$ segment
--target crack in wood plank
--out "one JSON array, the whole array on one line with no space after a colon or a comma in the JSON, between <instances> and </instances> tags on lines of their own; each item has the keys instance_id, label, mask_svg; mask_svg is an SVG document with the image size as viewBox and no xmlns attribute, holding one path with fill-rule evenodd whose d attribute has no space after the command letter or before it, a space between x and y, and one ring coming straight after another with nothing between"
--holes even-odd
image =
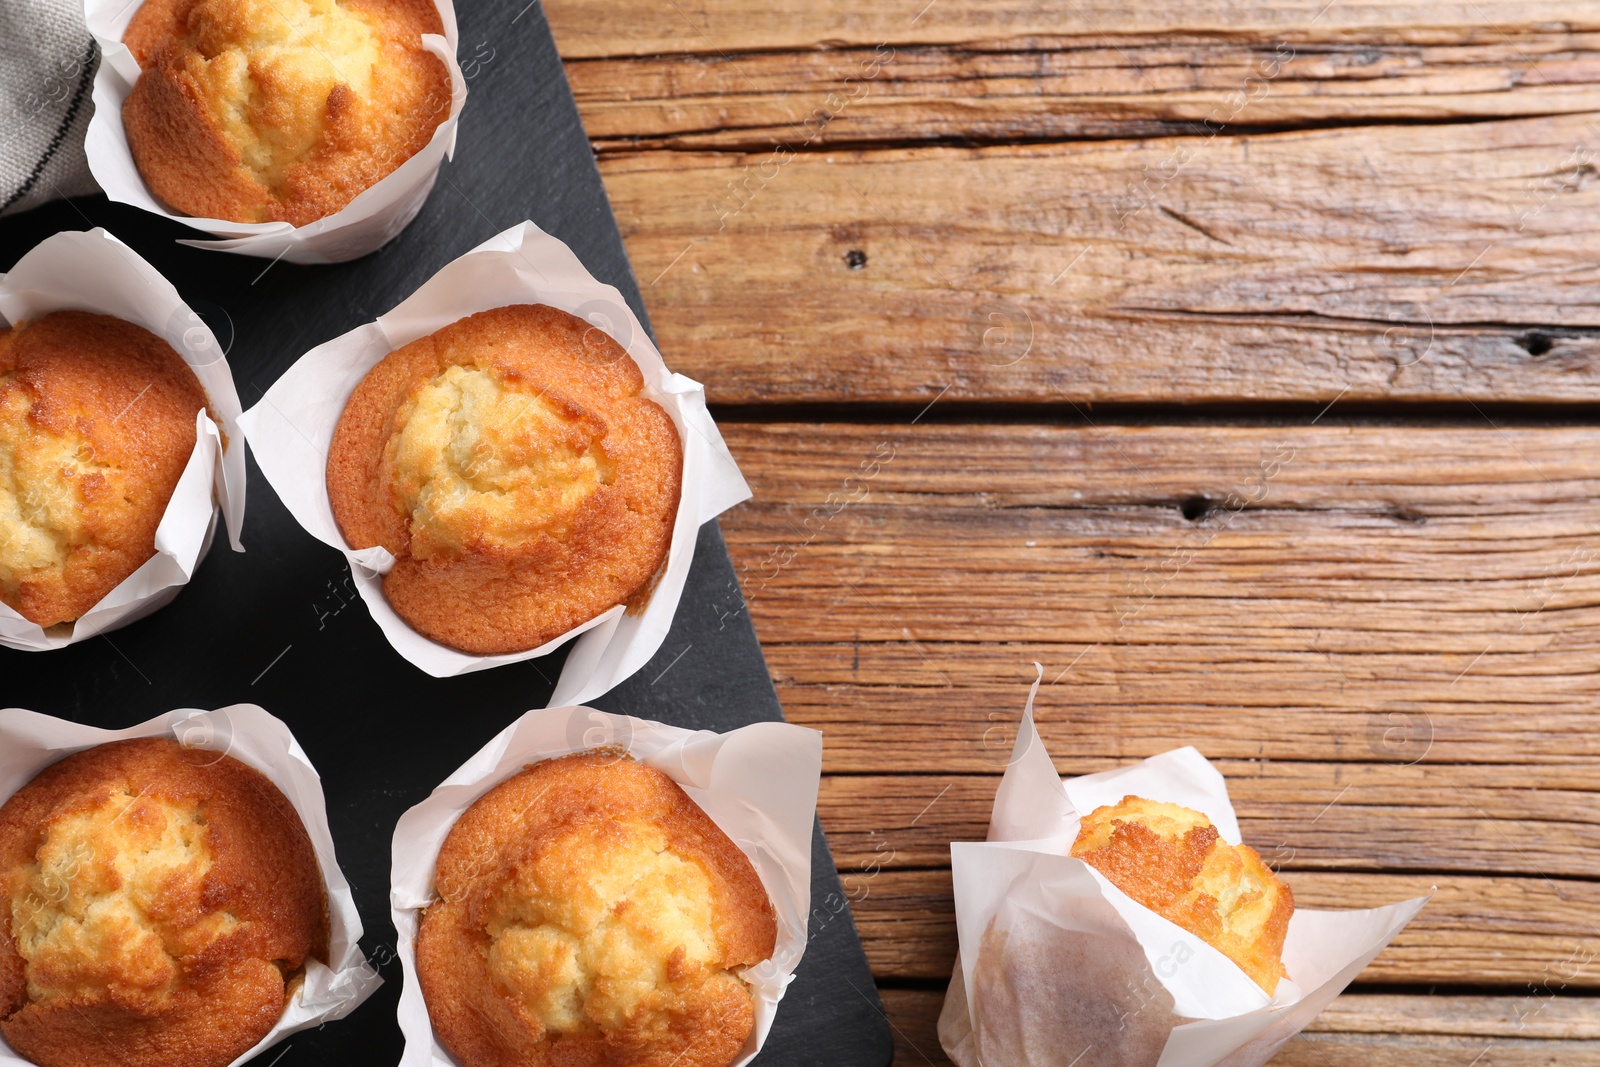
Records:
<instances>
[{"instance_id":1,"label":"crack in wood plank","mask_svg":"<svg viewBox=\"0 0 1600 1067\"><path fill-rule=\"evenodd\" d=\"M1593 115L1429 129L1392 127L1234 139L1179 138L1106 145L796 155L733 217L715 207L728 181L744 181L761 162L713 154L633 153L601 161L633 259L651 276L695 240L694 253L652 290L652 313L664 352L719 403L906 402L948 385L950 402L1203 403L1310 400L1576 403L1600 399L1600 318L1589 292L1600 287L1600 255L1590 237L1600 182L1569 193L1544 185L1577 167L1574 144L1600 144ZM997 316L1026 343L1000 357L988 343ZM1153 206L1175 210L1233 244L1198 240ZM850 250L866 255L865 269L849 269ZM1072 271L1061 270L1087 247L1094 249Z\"/></svg>"}]
</instances>

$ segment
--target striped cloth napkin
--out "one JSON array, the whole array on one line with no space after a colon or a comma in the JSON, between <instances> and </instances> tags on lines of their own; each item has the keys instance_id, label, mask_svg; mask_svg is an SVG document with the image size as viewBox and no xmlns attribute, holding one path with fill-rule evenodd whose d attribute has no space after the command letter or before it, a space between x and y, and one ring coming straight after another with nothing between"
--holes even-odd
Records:
<instances>
[{"instance_id":1,"label":"striped cloth napkin","mask_svg":"<svg viewBox=\"0 0 1600 1067\"><path fill-rule=\"evenodd\" d=\"M86 27L82 0L0 0L0 114L6 117L0 125L0 214L22 211L58 197L82 195L97 189L89 172L84 153L85 132L92 109L91 92L98 53Z\"/></svg>"}]
</instances>

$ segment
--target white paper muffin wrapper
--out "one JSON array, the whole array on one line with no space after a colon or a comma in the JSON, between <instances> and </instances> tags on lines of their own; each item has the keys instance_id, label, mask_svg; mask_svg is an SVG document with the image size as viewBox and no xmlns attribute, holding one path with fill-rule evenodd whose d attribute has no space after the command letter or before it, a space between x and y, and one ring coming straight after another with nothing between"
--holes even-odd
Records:
<instances>
[{"instance_id":1,"label":"white paper muffin wrapper","mask_svg":"<svg viewBox=\"0 0 1600 1067\"><path fill-rule=\"evenodd\" d=\"M1131 766L1065 780L1057 776L1033 724L1031 694L1010 763L998 788L987 842L951 844L959 955L939 1023L940 1043L958 1067L1005 1063L1009 1067L1076 1064L1080 1067L1259 1067L1331 1002L1428 901L1426 896L1375 909L1336 911L1296 908L1291 920L1282 958L1288 974L1271 998L1222 952L1128 897L1088 864L1067 855L1078 833L1080 814L1136 795L1205 812L1226 842L1240 844L1239 826L1222 777L1193 747L1174 750Z\"/></svg>"},{"instance_id":2,"label":"white paper muffin wrapper","mask_svg":"<svg viewBox=\"0 0 1600 1067\"><path fill-rule=\"evenodd\" d=\"M173 737L187 748L217 752L217 759L230 755L266 775L294 806L311 840L327 892L330 924L329 961L307 959L303 984L276 1025L255 1047L232 1062L239 1065L295 1032L345 1017L372 993L382 981L359 949L362 926L349 885L337 863L319 776L286 725L257 705L239 704L212 711L179 709L124 730L104 730L17 708L0 710L0 804L48 766L74 753L109 742L155 736ZM28 1067L28 1063L0 1039L0 1067Z\"/></svg>"},{"instance_id":3,"label":"white paper muffin wrapper","mask_svg":"<svg viewBox=\"0 0 1600 1067\"><path fill-rule=\"evenodd\" d=\"M74 309L111 315L144 327L167 342L193 370L208 396L210 414L219 416L229 444L224 451L217 424L203 410L197 414L197 441L156 530L154 555L72 624L44 629L0 603L0 645L33 652L61 648L133 622L169 602L189 580L210 546L219 501L233 549L239 552L245 500L245 437L239 426L240 405L226 357L209 327L186 305L173 286L134 251L101 227L85 232L62 232L51 236L24 255L10 272L0 276L0 316L9 324L38 319L52 311Z\"/></svg>"},{"instance_id":4,"label":"white paper muffin wrapper","mask_svg":"<svg viewBox=\"0 0 1600 1067\"><path fill-rule=\"evenodd\" d=\"M454 1067L456 1062L435 1038L417 978L414 942L422 910L435 899L434 871L440 847L462 813L485 793L532 763L596 747L613 746L674 779L751 860L775 908L778 933L773 958L740 973L753 991L756 1026L733 1067L746 1065L764 1045L779 1003L805 950L809 909L811 841L821 766L822 734L783 722L756 723L727 733L693 731L580 706L529 711L497 735L397 823L393 841L391 907L405 979L397 1015L407 1043L400 1067Z\"/></svg>"},{"instance_id":5,"label":"white paper muffin wrapper","mask_svg":"<svg viewBox=\"0 0 1600 1067\"><path fill-rule=\"evenodd\" d=\"M433 677L445 677L542 656L576 636L549 705L575 705L603 694L641 668L659 648L668 631L686 581L700 526L751 494L706 407L703 386L670 370L617 289L596 281L566 245L527 221L502 233L450 263L387 315L316 347L294 364L240 420L260 467L296 520L314 537L346 553L361 596L388 640L403 657ZM621 344L638 365L645 381L644 394L669 412L683 443L682 489L668 559L644 612L626 615L620 605L538 648L513 654L474 657L420 636L395 613L382 594L382 577L395 562L385 549L352 550L339 533L326 490L327 453L348 397L369 369L394 349L476 312L521 303L548 304L591 322Z\"/></svg>"},{"instance_id":6,"label":"white paper muffin wrapper","mask_svg":"<svg viewBox=\"0 0 1600 1067\"><path fill-rule=\"evenodd\" d=\"M180 241L197 247L299 263L338 263L373 252L401 232L417 214L433 186L442 160L453 157L459 117L466 98L466 83L456 57L458 39L453 0L436 0L445 35L422 35L424 47L447 64L451 87L451 110L422 149L337 212L298 228L284 222L244 223L174 214L148 189L131 155L122 118L122 106L141 70L122 38L142 0L83 0L87 23L102 55L92 91L94 111L86 133L85 150L90 171L107 196L222 239Z\"/></svg>"}]
</instances>

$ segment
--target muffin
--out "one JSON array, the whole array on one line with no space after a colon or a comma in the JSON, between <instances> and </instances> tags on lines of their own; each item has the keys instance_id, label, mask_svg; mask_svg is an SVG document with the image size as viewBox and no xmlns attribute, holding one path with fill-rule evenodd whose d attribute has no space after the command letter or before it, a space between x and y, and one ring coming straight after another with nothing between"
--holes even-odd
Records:
<instances>
[{"instance_id":1,"label":"muffin","mask_svg":"<svg viewBox=\"0 0 1600 1067\"><path fill-rule=\"evenodd\" d=\"M59 311L0 333L0 601L43 628L77 619L155 554L155 533L196 442L196 416L208 399L193 371L168 344L145 329L117 318L79 311Z\"/></svg>"},{"instance_id":2,"label":"muffin","mask_svg":"<svg viewBox=\"0 0 1600 1067\"><path fill-rule=\"evenodd\" d=\"M1095 868L1129 897L1205 941L1237 964L1270 996L1286 973L1280 958L1294 907L1292 889L1277 879L1251 847L1226 843L1203 813L1180 806L1127 795L1119 804L1099 808L1084 817L1070 854Z\"/></svg>"},{"instance_id":3,"label":"muffin","mask_svg":"<svg viewBox=\"0 0 1600 1067\"><path fill-rule=\"evenodd\" d=\"M451 85L447 66L422 46L421 35L444 33L434 0L144 0L123 37L142 72L123 104L122 117L132 158L150 191L176 212L243 223L283 221L299 227L336 212L424 147L451 109Z\"/></svg>"},{"instance_id":4,"label":"muffin","mask_svg":"<svg viewBox=\"0 0 1600 1067\"><path fill-rule=\"evenodd\" d=\"M347 543L357 550L381 545L397 560L383 582L384 596L399 616L422 635L460 651L483 656L536 648L619 604L642 605L667 554L679 500L684 448L666 410L642 395L643 379L638 366L612 338L572 315L544 305L512 305L474 314L392 352L369 371L348 399L329 450L326 478L332 512Z\"/></svg>"},{"instance_id":5,"label":"muffin","mask_svg":"<svg viewBox=\"0 0 1600 1067\"><path fill-rule=\"evenodd\" d=\"M47 768L0 807L0 930L0 1032L16 1052L42 1067L222 1067L251 1048L274 1027L302 979L305 960L327 956L327 899L312 844L293 806L265 776L228 756L183 748L167 737L108 743L73 755Z\"/></svg>"},{"instance_id":6,"label":"muffin","mask_svg":"<svg viewBox=\"0 0 1600 1067\"><path fill-rule=\"evenodd\" d=\"M599 750L533 764L490 791L463 813L441 847L436 868L437 901L424 911L415 945L418 979L436 1035L463 1067L517 1064L533 1067L727 1067L739 1054L755 1025L750 989L735 971L771 958L777 937L773 907L749 859L667 775L620 756Z\"/></svg>"}]
</instances>

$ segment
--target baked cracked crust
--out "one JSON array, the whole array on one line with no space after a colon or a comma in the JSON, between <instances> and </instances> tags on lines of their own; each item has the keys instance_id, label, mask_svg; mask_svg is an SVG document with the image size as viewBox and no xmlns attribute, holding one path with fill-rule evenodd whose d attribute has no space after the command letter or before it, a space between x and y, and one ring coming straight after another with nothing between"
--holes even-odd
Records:
<instances>
[{"instance_id":1,"label":"baked cracked crust","mask_svg":"<svg viewBox=\"0 0 1600 1067\"><path fill-rule=\"evenodd\" d=\"M336 212L423 148L449 113L452 91L447 66L422 46L421 35L444 33L434 0L145 0L123 37L142 73L124 102L122 116L132 157L151 192L175 211L194 216L253 223L283 221L299 227Z\"/></svg>"},{"instance_id":2,"label":"baked cracked crust","mask_svg":"<svg viewBox=\"0 0 1600 1067\"><path fill-rule=\"evenodd\" d=\"M1083 818L1071 855L1087 862L1134 900L1201 938L1240 966L1270 996L1286 973L1280 958L1294 906L1292 890L1269 870L1252 847L1227 844L1204 814L1182 806L1127 795L1118 805L1100 807Z\"/></svg>"},{"instance_id":3,"label":"baked cracked crust","mask_svg":"<svg viewBox=\"0 0 1600 1067\"><path fill-rule=\"evenodd\" d=\"M328 921L324 886L309 837L289 801L265 776L233 758L182 747L166 737L103 744L54 763L0 806L0 1031L15 1051L42 1067L222 1067L249 1049L275 1025L297 985L307 956L327 957Z\"/></svg>"},{"instance_id":4,"label":"baked cracked crust","mask_svg":"<svg viewBox=\"0 0 1600 1067\"><path fill-rule=\"evenodd\" d=\"M196 443L196 413L207 405L207 397L193 371L168 344L145 329L117 318L78 311L59 311L0 333L0 600L39 626L48 627L77 619L153 555L155 533Z\"/></svg>"},{"instance_id":5,"label":"baked cracked crust","mask_svg":"<svg viewBox=\"0 0 1600 1067\"><path fill-rule=\"evenodd\" d=\"M464 812L444 842L435 867L438 898L423 914L416 944L418 976L435 1032L463 1067L725 1067L736 1058L755 1025L751 993L735 970L771 958L777 932L772 906L751 862L677 784L660 772L613 754L596 751L534 764L491 790Z\"/></svg>"},{"instance_id":6,"label":"baked cracked crust","mask_svg":"<svg viewBox=\"0 0 1600 1067\"><path fill-rule=\"evenodd\" d=\"M368 372L346 403L328 455L327 484L332 510L344 538L353 548L385 547L397 560L382 584L387 601L410 626L434 641L480 656L535 649L616 605L643 599L667 554L679 500L683 449L670 415L642 394L643 378L636 364L612 338L572 315L544 305L512 305L474 314L392 352Z\"/></svg>"}]
</instances>

